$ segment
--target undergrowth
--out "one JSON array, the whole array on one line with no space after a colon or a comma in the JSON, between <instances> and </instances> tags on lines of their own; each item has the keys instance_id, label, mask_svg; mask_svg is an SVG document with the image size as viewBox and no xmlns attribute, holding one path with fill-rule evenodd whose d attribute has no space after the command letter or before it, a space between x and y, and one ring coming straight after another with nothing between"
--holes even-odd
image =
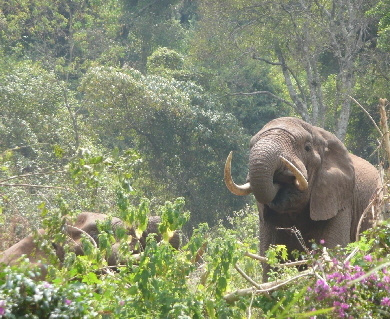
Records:
<instances>
[{"instance_id":1,"label":"undergrowth","mask_svg":"<svg viewBox=\"0 0 390 319\"><path fill-rule=\"evenodd\" d=\"M233 303L226 301L226 295L251 286L235 269L236 264L254 281L260 283L261 267L258 261L244 256L246 251L255 252L257 243L253 236L245 236L245 232L250 233L256 230L255 210L248 208L231 218L231 229L221 225L211 230L205 223L199 226L185 245L176 251L165 241L158 243L151 235L144 251L138 261L128 253L126 263L113 270L108 268L100 248L89 247L85 256L68 256L61 269L50 265L46 281L35 280L41 269L31 267L26 259L17 267L1 266L0 281L0 316L4 318L103 318L297 318L303 317L322 318L377 318L390 317L390 277L389 270L390 224L386 222L362 236L361 240L346 247L329 250L319 247L312 249L308 267L317 266L314 274L302 277L267 293L251 293L236 299ZM182 199L161 207L162 214L169 217L171 224L166 220L166 230L184 214ZM283 267L278 270L279 278L297 275L297 270ZM282 249L275 247L274 254L278 260L283 257Z\"/></svg>"},{"instance_id":2,"label":"undergrowth","mask_svg":"<svg viewBox=\"0 0 390 319\"><path fill-rule=\"evenodd\" d=\"M155 236L149 236L144 250L137 257L125 248L132 238L123 230L111 228L110 222L100 224L99 246L95 247L87 237L82 240L84 256L77 256L72 252L71 245L64 245L65 257L62 263L49 259L45 281L39 280L41 268L32 266L24 256L18 266L0 265L0 318L221 318L381 318L390 317L390 223L386 221L363 235L358 242L352 243L345 248L326 249L320 246L309 247L310 253L302 257L307 259L306 270L299 272L296 267L279 266L281 262L288 263L285 246L271 247L267 254L268 260L276 267L267 286L261 284L262 271L261 263L252 257L258 252L258 214L255 207L247 207L223 223L211 228L206 224L200 224L176 251L168 241L173 232L181 230L189 218L182 198L160 205L151 205L151 200L144 199L135 204L131 199L134 193L128 185L128 175L112 175L120 169L113 170L113 164L100 158L91 158L88 162L68 167L78 185L82 184L91 185L92 200L116 205L113 216L121 217L124 223L136 227L136 233L142 233L146 226L148 217L157 213L162 219L159 227L163 240L157 243ZM46 230L45 235L38 240L41 248L50 251L52 240L65 243L66 239L62 231L65 216L75 216L80 212L72 209L66 198L57 198L58 207L53 209L42 203L39 207L43 226ZM119 260L125 261L115 267L109 267L105 258L110 252L110 248L114 241L119 241ZM103 196L99 195L104 189L102 181L109 180L113 190ZM88 201L87 190L84 201Z\"/></svg>"}]
</instances>

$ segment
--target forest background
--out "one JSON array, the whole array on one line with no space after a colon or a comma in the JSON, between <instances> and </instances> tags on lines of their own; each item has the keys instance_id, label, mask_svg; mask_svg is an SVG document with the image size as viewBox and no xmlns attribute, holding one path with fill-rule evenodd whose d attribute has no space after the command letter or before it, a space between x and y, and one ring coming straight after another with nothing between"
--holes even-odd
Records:
<instances>
[{"instance_id":1,"label":"forest background","mask_svg":"<svg viewBox=\"0 0 390 319\"><path fill-rule=\"evenodd\" d=\"M282 116L296 116L335 133L352 152L378 164L378 134L368 116L354 101L358 101L379 123L378 98L387 98L389 90L390 46L390 0L304 0L294 1L212 0L0 0L0 251L5 249L42 225L42 211L60 214L90 211L120 216L121 202L136 206L148 197L151 214L157 214L160 206L179 197L185 198L185 209L191 212L184 230L188 237L197 226L206 221L211 228L221 222L227 226L235 213L252 204L251 199L232 196L223 184L224 160L232 149L235 153L233 173L237 181L246 181L249 138L271 119Z\"/></svg>"},{"instance_id":2,"label":"forest background","mask_svg":"<svg viewBox=\"0 0 390 319\"><path fill-rule=\"evenodd\" d=\"M233 173L242 182L246 177L249 138L271 119L281 116L297 116L336 133L352 152L376 163L377 134L367 115L352 101L351 96L361 103L378 123L377 98L387 96L389 89L389 1L371 1L200 1L79 1L10 0L0 2L0 72L1 190L2 223L9 224L12 218L33 216L38 203L44 201L49 208L56 205L55 197L59 193L67 199L72 209L112 212L113 206L107 193L115 191L115 184L109 179L87 187L81 182L70 191L50 187L69 187L67 167L78 164L71 174L95 174L97 179L105 179L95 171L98 163L91 165L91 158L101 159L101 165L108 165L115 159L126 173L125 181L132 190L131 202L146 197L159 204L177 197L185 197L187 209L192 212L189 228L205 221L212 225L245 206L245 199L231 196L223 185L222 169L228 153L235 150ZM22 228L36 227L39 222L36 218L26 218ZM85 201L87 191L94 195ZM22 175L13 183L8 179ZM23 184L37 185L29 188Z\"/></svg>"}]
</instances>

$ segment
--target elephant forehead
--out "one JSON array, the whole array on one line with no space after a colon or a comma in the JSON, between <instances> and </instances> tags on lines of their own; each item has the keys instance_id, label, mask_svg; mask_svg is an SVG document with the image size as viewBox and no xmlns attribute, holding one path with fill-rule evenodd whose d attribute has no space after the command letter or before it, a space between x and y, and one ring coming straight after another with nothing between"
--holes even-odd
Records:
<instances>
[{"instance_id":1,"label":"elephant forehead","mask_svg":"<svg viewBox=\"0 0 390 319\"><path fill-rule=\"evenodd\" d=\"M275 127L265 127L260 131L252 138L250 143L250 147L252 147L260 141L264 141L267 139L271 139L275 141L275 142L280 141L284 141L290 144L297 143L300 141L304 141L310 139L311 135L305 130L301 127L295 126L297 127L280 126Z\"/></svg>"},{"instance_id":2,"label":"elephant forehead","mask_svg":"<svg viewBox=\"0 0 390 319\"><path fill-rule=\"evenodd\" d=\"M252 139L255 142L268 132L279 130L278 134L287 134L291 135L295 138L306 137L312 134L308 130L311 126L299 119L290 117L286 117L282 118L275 119L266 124Z\"/></svg>"}]
</instances>

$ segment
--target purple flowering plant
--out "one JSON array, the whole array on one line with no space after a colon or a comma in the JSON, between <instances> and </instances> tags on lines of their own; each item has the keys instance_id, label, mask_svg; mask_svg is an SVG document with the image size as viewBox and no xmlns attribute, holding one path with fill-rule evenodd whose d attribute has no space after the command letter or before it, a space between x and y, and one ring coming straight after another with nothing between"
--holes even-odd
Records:
<instances>
[{"instance_id":1,"label":"purple flowering plant","mask_svg":"<svg viewBox=\"0 0 390 319\"><path fill-rule=\"evenodd\" d=\"M322 264L317 267L315 279L309 283L305 300L307 307L306 311L314 309L321 309L333 307L333 318L359 318L363 314L368 318L390 318L390 263L389 254L390 250L386 243L383 248L384 239L389 240L384 235L388 230L388 226L385 224L380 228L367 233L359 242L352 244L346 249L340 249L326 250L329 255L325 260L315 259ZM320 246L317 253L320 255Z\"/></svg>"}]
</instances>

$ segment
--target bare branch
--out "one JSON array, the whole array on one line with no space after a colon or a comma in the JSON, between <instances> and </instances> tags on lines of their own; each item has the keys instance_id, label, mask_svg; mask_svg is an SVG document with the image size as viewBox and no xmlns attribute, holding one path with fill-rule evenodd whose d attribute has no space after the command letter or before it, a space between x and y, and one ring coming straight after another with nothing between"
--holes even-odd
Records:
<instances>
[{"instance_id":1,"label":"bare branch","mask_svg":"<svg viewBox=\"0 0 390 319\"><path fill-rule=\"evenodd\" d=\"M352 285L358 282L363 280L363 279L367 278L373 274L373 273L377 272L382 269L390 266L390 262L386 262L374 268L370 271L366 273L360 277L349 282L348 281L348 285Z\"/></svg>"},{"instance_id":2,"label":"bare branch","mask_svg":"<svg viewBox=\"0 0 390 319\"><path fill-rule=\"evenodd\" d=\"M254 254L247 252L246 251L244 255L253 259L258 260L262 262L266 262L266 263L268 262L268 258Z\"/></svg>"},{"instance_id":3,"label":"bare branch","mask_svg":"<svg viewBox=\"0 0 390 319\"><path fill-rule=\"evenodd\" d=\"M241 274L241 276L251 284L258 289L261 289L261 286L258 284L251 278L239 267L237 263L234 265L235 269Z\"/></svg>"},{"instance_id":4,"label":"bare branch","mask_svg":"<svg viewBox=\"0 0 390 319\"><path fill-rule=\"evenodd\" d=\"M38 185L28 184L16 184L0 183L0 186L17 187L26 187L41 188L58 189L64 190L68 190L67 188L55 186Z\"/></svg>"},{"instance_id":5,"label":"bare branch","mask_svg":"<svg viewBox=\"0 0 390 319\"><path fill-rule=\"evenodd\" d=\"M248 296L252 294L266 294L282 287L293 281L305 276L310 276L314 275L313 269L309 269L302 272L298 275L289 278L281 281L275 281L259 285L260 289L251 288L241 289L228 294L223 297L229 303L233 303L243 296Z\"/></svg>"},{"instance_id":6,"label":"bare branch","mask_svg":"<svg viewBox=\"0 0 390 319\"><path fill-rule=\"evenodd\" d=\"M267 91L256 91L254 92L245 93L243 92L233 93L230 95L238 95L247 96L263 94L269 95L278 100L290 106L295 109L296 107L294 104L276 95L271 92Z\"/></svg>"},{"instance_id":7,"label":"bare branch","mask_svg":"<svg viewBox=\"0 0 390 319\"><path fill-rule=\"evenodd\" d=\"M297 93L295 88L294 87L291 79L290 74L294 75L293 74L289 69L285 61L285 59L282 50L276 44L275 49L275 51L282 66L282 71L289 94L291 99L294 103L294 109L301 115L304 120L310 122L310 117L309 117L307 104L301 99ZM298 87L301 91L301 88L298 84ZM295 76L294 79L296 79ZM303 93L302 90L301 93Z\"/></svg>"},{"instance_id":8,"label":"bare branch","mask_svg":"<svg viewBox=\"0 0 390 319\"><path fill-rule=\"evenodd\" d=\"M27 174L19 175L12 176L3 180L0 181L0 185L1 184L7 181L14 179L28 177L32 176L45 175L50 174L61 173L65 171L56 171L54 172L47 172L31 173Z\"/></svg>"},{"instance_id":9,"label":"bare branch","mask_svg":"<svg viewBox=\"0 0 390 319\"><path fill-rule=\"evenodd\" d=\"M383 189L383 187L378 187L376 191L373 195L373 196L365 210L363 212L359 220L358 227L357 225L356 239L354 240L358 241L359 240L360 230L362 222L366 216L366 215L370 210L372 207L374 203L378 198Z\"/></svg>"},{"instance_id":10,"label":"bare branch","mask_svg":"<svg viewBox=\"0 0 390 319\"><path fill-rule=\"evenodd\" d=\"M351 100L357 104L364 112L369 118L374 125L374 126L378 132L379 132L380 136L384 136L383 135L380 129L381 128L379 128L374 120L365 108L355 99L351 96L349 96Z\"/></svg>"},{"instance_id":11,"label":"bare branch","mask_svg":"<svg viewBox=\"0 0 390 319\"><path fill-rule=\"evenodd\" d=\"M298 78L293 71L287 64L283 64L282 62L274 62L264 58L256 56L253 53L252 57L253 59L262 61L268 64L277 66L281 66L286 69L293 78L297 86L303 97L305 96L304 93L304 91L300 82ZM285 103L286 103L290 106L295 109L296 107L296 105L291 103L286 102L286 100L281 101ZM279 97L274 96L277 98Z\"/></svg>"},{"instance_id":12,"label":"bare branch","mask_svg":"<svg viewBox=\"0 0 390 319\"><path fill-rule=\"evenodd\" d=\"M388 121L386 111L386 107L388 103L386 99L379 99L379 106L380 118L381 130L383 134L383 139L384 149L386 152L387 159L390 160L390 140L389 136L390 136L389 132Z\"/></svg>"},{"instance_id":13,"label":"bare branch","mask_svg":"<svg viewBox=\"0 0 390 319\"><path fill-rule=\"evenodd\" d=\"M347 257L344 261L344 265L345 264L350 261L353 257L360 249L359 247L355 247L354 249Z\"/></svg>"},{"instance_id":14,"label":"bare branch","mask_svg":"<svg viewBox=\"0 0 390 319\"><path fill-rule=\"evenodd\" d=\"M307 264L308 262L308 260L301 260L297 261L284 263L276 264L275 267L293 267ZM253 253L245 252L244 256L250 257L250 258L261 261L262 262L268 263L268 258L254 254Z\"/></svg>"},{"instance_id":15,"label":"bare branch","mask_svg":"<svg viewBox=\"0 0 390 319\"><path fill-rule=\"evenodd\" d=\"M267 63L268 64L273 65L277 65L281 66L283 64L279 62L274 62L266 59L264 58L258 57L254 55L252 55L252 57L253 59L262 61Z\"/></svg>"}]
</instances>

